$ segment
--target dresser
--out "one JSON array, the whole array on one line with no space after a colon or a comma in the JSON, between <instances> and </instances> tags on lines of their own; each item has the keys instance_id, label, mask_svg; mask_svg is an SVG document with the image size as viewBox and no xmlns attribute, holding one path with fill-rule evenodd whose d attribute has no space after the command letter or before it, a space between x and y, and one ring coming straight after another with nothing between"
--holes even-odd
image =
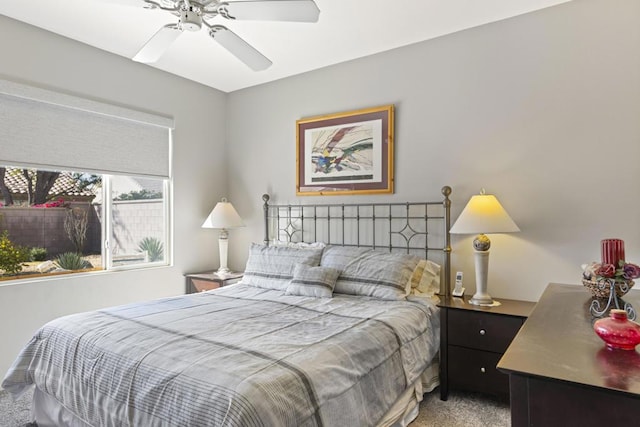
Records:
<instances>
[{"instance_id":1,"label":"dresser","mask_svg":"<svg viewBox=\"0 0 640 427\"><path fill-rule=\"evenodd\" d=\"M640 425L640 355L637 351L607 350L603 342L593 331L594 319L588 311L592 300L590 292L581 285L550 284L526 322L499 362L498 369L510 375L511 417L513 427L530 426L625 426ZM640 311L640 291L631 290L624 299Z\"/></svg>"},{"instance_id":2,"label":"dresser","mask_svg":"<svg viewBox=\"0 0 640 427\"><path fill-rule=\"evenodd\" d=\"M440 384L441 400L447 400L450 388L486 393L509 399L509 377L496 369L496 365L534 307L534 303L514 300L500 299L501 305L493 307L476 306L468 303L469 297L460 298L456 297L442 298L439 306L441 310Z\"/></svg>"}]
</instances>

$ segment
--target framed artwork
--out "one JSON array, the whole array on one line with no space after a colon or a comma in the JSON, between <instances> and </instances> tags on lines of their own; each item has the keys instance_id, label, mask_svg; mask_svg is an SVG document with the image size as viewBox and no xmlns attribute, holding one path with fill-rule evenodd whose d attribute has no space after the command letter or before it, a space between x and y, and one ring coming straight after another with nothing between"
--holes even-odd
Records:
<instances>
[{"instance_id":1,"label":"framed artwork","mask_svg":"<svg viewBox=\"0 0 640 427\"><path fill-rule=\"evenodd\" d=\"M296 189L297 195L339 195L393 193L393 136L394 132L393 105L377 107L302 119L296 122L297 132L297 168Z\"/></svg>"}]
</instances>

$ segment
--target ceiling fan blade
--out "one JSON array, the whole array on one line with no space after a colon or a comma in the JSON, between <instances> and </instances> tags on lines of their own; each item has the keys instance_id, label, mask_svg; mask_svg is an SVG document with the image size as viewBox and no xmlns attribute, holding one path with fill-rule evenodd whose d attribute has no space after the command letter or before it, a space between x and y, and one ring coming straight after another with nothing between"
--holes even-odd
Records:
<instances>
[{"instance_id":1,"label":"ceiling fan blade","mask_svg":"<svg viewBox=\"0 0 640 427\"><path fill-rule=\"evenodd\" d=\"M116 5L126 6L137 7L144 7L148 5L144 0L97 0L101 3Z\"/></svg>"},{"instance_id":2,"label":"ceiling fan blade","mask_svg":"<svg viewBox=\"0 0 640 427\"><path fill-rule=\"evenodd\" d=\"M223 26L219 25L215 25L210 28L209 35L217 42L249 67L255 71L261 71L271 66L272 62L244 40L230 30Z\"/></svg>"},{"instance_id":3,"label":"ceiling fan blade","mask_svg":"<svg viewBox=\"0 0 640 427\"><path fill-rule=\"evenodd\" d=\"M313 0L256 0L254 1L236 1L228 3L221 3L218 9L223 16L233 19L244 20L279 21L306 22L317 22L320 11Z\"/></svg>"},{"instance_id":4,"label":"ceiling fan blade","mask_svg":"<svg viewBox=\"0 0 640 427\"><path fill-rule=\"evenodd\" d=\"M155 33L138 52L132 59L135 61L145 63L151 63L156 62L174 41L181 35L182 31L177 24L168 24Z\"/></svg>"}]
</instances>

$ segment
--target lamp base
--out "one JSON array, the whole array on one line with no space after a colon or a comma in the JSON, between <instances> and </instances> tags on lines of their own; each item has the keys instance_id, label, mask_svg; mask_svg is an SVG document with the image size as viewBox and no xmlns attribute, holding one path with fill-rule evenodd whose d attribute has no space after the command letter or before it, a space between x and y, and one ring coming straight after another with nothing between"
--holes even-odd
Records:
<instances>
[{"instance_id":1,"label":"lamp base","mask_svg":"<svg viewBox=\"0 0 640 427\"><path fill-rule=\"evenodd\" d=\"M227 275L231 273L231 271L229 268L225 267L220 267L216 272L216 274L222 276Z\"/></svg>"},{"instance_id":2,"label":"lamp base","mask_svg":"<svg viewBox=\"0 0 640 427\"><path fill-rule=\"evenodd\" d=\"M472 298L469 300L469 304L481 306L496 306L501 304L493 300L487 291L487 282L488 270L489 252L488 248L490 244L488 237L482 234L475 239L479 240L482 235L487 248L483 250L478 250L474 242L474 246L476 249L474 252L475 269L476 275L476 291Z\"/></svg>"},{"instance_id":3,"label":"lamp base","mask_svg":"<svg viewBox=\"0 0 640 427\"><path fill-rule=\"evenodd\" d=\"M494 300L490 298L489 298L488 302L486 299L476 299L475 294L468 302L473 305L489 307L494 307L502 305L499 301Z\"/></svg>"},{"instance_id":4,"label":"lamp base","mask_svg":"<svg viewBox=\"0 0 640 427\"><path fill-rule=\"evenodd\" d=\"M226 229L221 229L219 236L219 248L220 266L216 273L219 275L224 275L229 273L230 271L227 266L228 242L228 233Z\"/></svg>"}]
</instances>

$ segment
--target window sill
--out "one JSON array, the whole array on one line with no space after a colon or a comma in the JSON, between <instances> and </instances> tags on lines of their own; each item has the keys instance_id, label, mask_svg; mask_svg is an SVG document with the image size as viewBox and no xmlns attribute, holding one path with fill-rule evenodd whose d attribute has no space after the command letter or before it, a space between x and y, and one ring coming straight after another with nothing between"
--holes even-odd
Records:
<instances>
[{"instance_id":1,"label":"window sill","mask_svg":"<svg viewBox=\"0 0 640 427\"><path fill-rule=\"evenodd\" d=\"M24 273L20 273L16 275L8 276L0 275L0 282L13 281L17 282L22 281L33 279L39 279L45 277L51 277L63 275L76 274L81 274L93 272L98 271L105 271L101 268L88 268L90 269L74 270L62 271L46 273L30 272Z\"/></svg>"},{"instance_id":2,"label":"window sill","mask_svg":"<svg viewBox=\"0 0 640 427\"><path fill-rule=\"evenodd\" d=\"M90 269L76 270L46 273L34 273L20 274L16 276L0 276L0 287L9 286L60 279L71 276L74 278L84 277L85 278L89 276L107 274L136 271L154 270L160 268L168 268L173 266L170 264L159 263L155 265L146 265L142 268L138 266L133 266L114 268L107 270L99 267Z\"/></svg>"}]
</instances>

